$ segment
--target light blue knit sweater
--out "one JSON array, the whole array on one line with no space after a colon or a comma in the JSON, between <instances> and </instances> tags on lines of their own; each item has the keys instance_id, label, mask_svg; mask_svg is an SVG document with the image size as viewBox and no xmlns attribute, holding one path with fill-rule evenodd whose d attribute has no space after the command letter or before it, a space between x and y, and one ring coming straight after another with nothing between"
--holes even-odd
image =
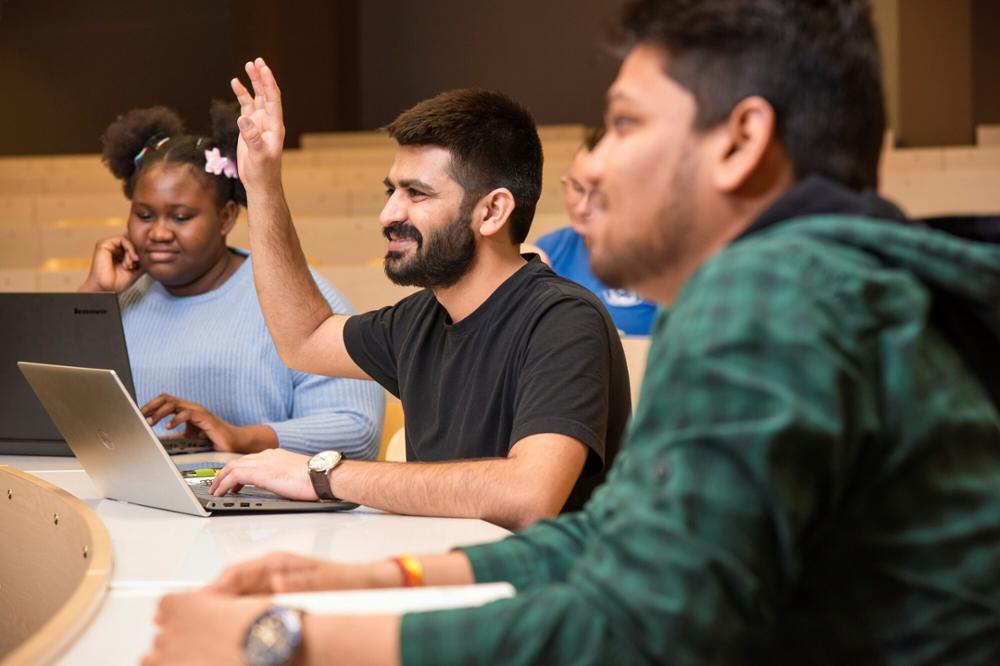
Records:
<instances>
[{"instance_id":1,"label":"light blue knit sweater","mask_svg":"<svg viewBox=\"0 0 1000 666\"><path fill-rule=\"evenodd\" d=\"M289 370L279 358L264 322L255 291L250 258L219 288L198 296L174 297L147 275L121 294L122 317L137 399L140 406L163 392L198 403L233 425L265 424L276 431L281 448L309 454L326 449L338 449L353 458L374 458L378 452L384 413L384 390L373 382L311 375ZM314 273L315 281L335 312L349 314L354 311L340 293L320 276ZM160 434L172 432L165 429L166 418L154 429Z\"/></svg>"}]
</instances>

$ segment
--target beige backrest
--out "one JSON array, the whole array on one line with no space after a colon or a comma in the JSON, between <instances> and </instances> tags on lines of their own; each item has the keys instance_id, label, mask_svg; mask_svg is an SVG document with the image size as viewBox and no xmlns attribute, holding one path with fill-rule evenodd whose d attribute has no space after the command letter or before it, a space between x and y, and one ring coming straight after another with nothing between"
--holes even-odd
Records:
<instances>
[{"instance_id":1,"label":"beige backrest","mask_svg":"<svg viewBox=\"0 0 1000 666\"><path fill-rule=\"evenodd\" d=\"M106 594L112 571L112 545L107 530L96 514L77 498L38 478L7 466L0 465L0 519L4 544L0 551L0 661L2 665L50 663L69 645L94 616Z\"/></svg>"},{"instance_id":2,"label":"beige backrest","mask_svg":"<svg viewBox=\"0 0 1000 666\"><path fill-rule=\"evenodd\" d=\"M34 292L39 290L38 271L34 268L0 268L0 292Z\"/></svg>"},{"instance_id":3,"label":"beige backrest","mask_svg":"<svg viewBox=\"0 0 1000 666\"><path fill-rule=\"evenodd\" d=\"M406 462L405 449L404 428L404 415L401 402L394 396L386 392L386 406L382 437L378 456L378 460L385 461Z\"/></svg>"},{"instance_id":4,"label":"beige backrest","mask_svg":"<svg viewBox=\"0 0 1000 666\"><path fill-rule=\"evenodd\" d=\"M975 171L917 171L884 175L881 180L880 193L901 205L910 216L921 217L936 215L985 214L1000 212L1000 169Z\"/></svg>"},{"instance_id":5,"label":"beige backrest","mask_svg":"<svg viewBox=\"0 0 1000 666\"><path fill-rule=\"evenodd\" d=\"M390 150L395 148L395 141L384 132L378 131L359 131L355 132L309 132L301 134L299 142L302 150L329 149L380 148Z\"/></svg>"},{"instance_id":6,"label":"beige backrest","mask_svg":"<svg viewBox=\"0 0 1000 666\"><path fill-rule=\"evenodd\" d=\"M333 284L359 313L374 310L387 305L393 305L403 298L417 291L416 287L402 287L394 284L386 276L381 266L365 265L324 265L318 267L317 271Z\"/></svg>"},{"instance_id":7,"label":"beige backrest","mask_svg":"<svg viewBox=\"0 0 1000 666\"><path fill-rule=\"evenodd\" d=\"M628 336L621 339L625 354L630 382L632 407L634 411L638 403L642 379L644 374L650 342L650 337Z\"/></svg>"},{"instance_id":8,"label":"beige backrest","mask_svg":"<svg viewBox=\"0 0 1000 666\"><path fill-rule=\"evenodd\" d=\"M399 428L392 436L386 445L383 459L387 462L407 462L406 453L405 432L405 428Z\"/></svg>"},{"instance_id":9,"label":"beige backrest","mask_svg":"<svg viewBox=\"0 0 1000 666\"><path fill-rule=\"evenodd\" d=\"M982 146L1000 146L1000 125L979 125L976 129L976 144Z\"/></svg>"}]
</instances>

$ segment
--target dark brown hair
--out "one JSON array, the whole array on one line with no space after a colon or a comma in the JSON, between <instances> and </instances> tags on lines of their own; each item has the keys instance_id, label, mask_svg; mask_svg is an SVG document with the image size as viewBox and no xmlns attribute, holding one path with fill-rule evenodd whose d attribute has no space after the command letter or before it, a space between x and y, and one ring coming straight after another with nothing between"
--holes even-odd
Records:
<instances>
[{"instance_id":1,"label":"dark brown hair","mask_svg":"<svg viewBox=\"0 0 1000 666\"><path fill-rule=\"evenodd\" d=\"M771 104L776 114L776 135L790 158L798 180L816 173L858 190L876 187L878 163L886 126L879 52L867 0L637 0L629 3L622 12L620 40L625 49L643 42L663 49L668 56L665 70L669 77L692 93L697 103L697 129L707 129L724 121L738 102L750 96L761 96Z\"/></svg>"},{"instance_id":2,"label":"dark brown hair","mask_svg":"<svg viewBox=\"0 0 1000 666\"><path fill-rule=\"evenodd\" d=\"M522 243L529 232L540 193L543 161L541 145L533 119L526 109L501 93L475 89L461 89L443 93L419 103L401 114L384 128L400 145L437 146L450 151L452 176L466 192L466 198L479 197L498 187L510 189L515 201L515 208L508 220L513 243Z\"/></svg>"}]
</instances>

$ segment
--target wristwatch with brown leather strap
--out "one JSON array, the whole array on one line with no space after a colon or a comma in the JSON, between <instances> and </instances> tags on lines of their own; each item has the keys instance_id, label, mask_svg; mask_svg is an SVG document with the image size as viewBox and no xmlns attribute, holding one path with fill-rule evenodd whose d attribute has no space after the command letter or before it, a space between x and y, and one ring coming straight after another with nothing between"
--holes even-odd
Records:
<instances>
[{"instance_id":1,"label":"wristwatch with brown leather strap","mask_svg":"<svg viewBox=\"0 0 1000 666\"><path fill-rule=\"evenodd\" d=\"M340 451L328 450L317 453L308 460L308 471L315 493L320 500L338 500L332 490L328 473L337 466L343 460L343 455Z\"/></svg>"}]
</instances>

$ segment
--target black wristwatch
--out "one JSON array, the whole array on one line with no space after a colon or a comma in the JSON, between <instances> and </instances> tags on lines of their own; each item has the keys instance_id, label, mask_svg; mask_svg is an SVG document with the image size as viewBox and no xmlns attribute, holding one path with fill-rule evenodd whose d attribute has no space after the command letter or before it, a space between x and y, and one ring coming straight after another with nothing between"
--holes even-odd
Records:
<instances>
[{"instance_id":1,"label":"black wristwatch","mask_svg":"<svg viewBox=\"0 0 1000 666\"><path fill-rule=\"evenodd\" d=\"M332 450L328 450L317 453L308 460L308 468L310 479L317 497L322 500L337 500L332 490L328 474L334 468L343 460L342 452Z\"/></svg>"},{"instance_id":2,"label":"black wristwatch","mask_svg":"<svg viewBox=\"0 0 1000 666\"><path fill-rule=\"evenodd\" d=\"M302 618L303 614L301 610L278 606L271 606L261 613L248 627L243 643L243 655L249 666L286 666L292 663L301 644L302 638Z\"/></svg>"}]
</instances>

